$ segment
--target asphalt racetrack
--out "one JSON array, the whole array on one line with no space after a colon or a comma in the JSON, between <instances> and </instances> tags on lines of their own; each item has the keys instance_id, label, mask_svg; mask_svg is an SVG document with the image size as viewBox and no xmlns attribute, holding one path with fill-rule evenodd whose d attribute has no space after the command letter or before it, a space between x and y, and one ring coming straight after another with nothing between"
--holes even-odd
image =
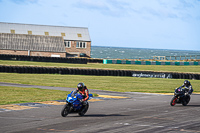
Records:
<instances>
[{"instance_id":1,"label":"asphalt racetrack","mask_svg":"<svg viewBox=\"0 0 200 133\"><path fill-rule=\"evenodd\" d=\"M90 92L95 92L100 95L121 96L121 98L114 97L110 98L103 98L99 97L98 100L89 102L90 106L88 112L82 117L78 116L78 114L70 114L66 117L62 117L60 113L63 105L55 105L43 106L35 108L20 110L0 110L0 132L3 133L11 132L28 133L39 133L37 132L45 133L49 132L72 133L140 133L161 133L165 132L169 133L184 133L193 132L195 133L200 132L200 96L196 94L192 94L190 103L186 106L178 104L173 107L169 104L172 97L171 95L148 94L140 93L128 93L111 92L94 90L90 90ZM34 87L36 86L31 86L12 84L8 84L9 86L30 87ZM39 88L54 89L53 87L41 87ZM62 88L56 87L55 89L65 90L66 88ZM73 90L73 88L67 88L69 90ZM2 86L7 84L0 83Z\"/></svg>"}]
</instances>

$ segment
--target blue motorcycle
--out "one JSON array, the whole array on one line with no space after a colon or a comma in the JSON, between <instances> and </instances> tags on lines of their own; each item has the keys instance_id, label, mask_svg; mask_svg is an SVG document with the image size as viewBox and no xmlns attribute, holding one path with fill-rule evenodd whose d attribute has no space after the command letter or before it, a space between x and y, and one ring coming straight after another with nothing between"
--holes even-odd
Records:
<instances>
[{"instance_id":1,"label":"blue motorcycle","mask_svg":"<svg viewBox=\"0 0 200 133\"><path fill-rule=\"evenodd\" d=\"M83 96L81 94L77 93L76 93L74 97L71 96L73 92L73 90L71 93L67 95L66 102L66 103L63 108L61 112L61 114L64 118L65 117L70 113L77 113L81 116L83 116L87 111L89 107L89 103L87 101L87 103L84 107L82 103L82 102L79 101L83 99ZM89 100L94 96L91 94L89 94L89 99L87 100Z\"/></svg>"}]
</instances>

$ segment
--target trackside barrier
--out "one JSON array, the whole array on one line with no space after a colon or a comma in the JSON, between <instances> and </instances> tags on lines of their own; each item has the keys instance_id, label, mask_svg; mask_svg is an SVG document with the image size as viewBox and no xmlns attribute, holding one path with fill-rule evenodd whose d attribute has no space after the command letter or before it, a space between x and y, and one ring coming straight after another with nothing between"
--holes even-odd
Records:
<instances>
[{"instance_id":1,"label":"trackside barrier","mask_svg":"<svg viewBox=\"0 0 200 133\"><path fill-rule=\"evenodd\" d=\"M129 64L144 65L179 65L177 66L182 65L200 65L200 62L199 61L183 62L172 62L166 61L168 62L160 61L137 61L121 60L113 60L103 59L103 64Z\"/></svg>"},{"instance_id":2,"label":"trackside barrier","mask_svg":"<svg viewBox=\"0 0 200 133\"><path fill-rule=\"evenodd\" d=\"M103 63L103 59L98 59L92 58L88 58L87 61L87 63Z\"/></svg>"},{"instance_id":3,"label":"trackside barrier","mask_svg":"<svg viewBox=\"0 0 200 133\"><path fill-rule=\"evenodd\" d=\"M162 72L144 71L140 71L122 70L115 70L97 69L89 69L71 68L62 68L44 67L33 67L27 66L29 67L23 66L8 66L0 65L0 72L13 73L21 73L40 74L61 74L80 75L87 75L106 76L123 76L136 77L140 77L159 78L165 78L184 79L193 79L200 80L200 74L183 73L167 72Z\"/></svg>"},{"instance_id":4,"label":"trackside barrier","mask_svg":"<svg viewBox=\"0 0 200 133\"><path fill-rule=\"evenodd\" d=\"M12 55L0 54L0 60L10 60L25 61L29 61L44 62L48 62L63 63L68 63L83 64L87 64L87 58L70 58L54 57L47 57L37 56L33 56L17 55Z\"/></svg>"},{"instance_id":5,"label":"trackside barrier","mask_svg":"<svg viewBox=\"0 0 200 133\"><path fill-rule=\"evenodd\" d=\"M12 55L0 54L0 60L13 60L26 61L30 61L45 62L51 62L66 63L77 63L81 64L94 63L103 63L103 59L87 58L63 58L49 57L33 56L17 55Z\"/></svg>"}]
</instances>

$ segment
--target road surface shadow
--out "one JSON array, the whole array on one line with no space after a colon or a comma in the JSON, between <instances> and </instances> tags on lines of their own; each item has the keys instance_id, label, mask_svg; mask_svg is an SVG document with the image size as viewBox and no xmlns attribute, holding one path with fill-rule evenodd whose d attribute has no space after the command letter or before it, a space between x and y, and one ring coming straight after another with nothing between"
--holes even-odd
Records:
<instances>
[{"instance_id":1,"label":"road surface shadow","mask_svg":"<svg viewBox=\"0 0 200 133\"><path fill-rule=\"evenodd\" d=\"M200 105L188 105L186 106L193 107L200 107Z\"/></svg>"},{"instance_id":2,"label":"road surface shadow","mask_svg":"<svg viewBox=\"0 0 200 133\"><path fill-rule=\"evenodd\" d=\"M120 116L130 116L128 115L115 114L107 114L109 115L105 114L88 114L87 116L87 114L81 117L109 117L115 116L113 117ZM80 117L81 116L74 116L76 117Z\"/></svg>"}]
</instances>

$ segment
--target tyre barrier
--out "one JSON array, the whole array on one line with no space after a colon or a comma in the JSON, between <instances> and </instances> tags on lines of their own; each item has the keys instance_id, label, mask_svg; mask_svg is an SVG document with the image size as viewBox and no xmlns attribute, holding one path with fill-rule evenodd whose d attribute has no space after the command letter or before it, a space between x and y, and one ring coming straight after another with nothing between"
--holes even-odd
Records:
<instances>
[{"instance_id":1,"label":"tyre barrier","mask_svg":"<svg viewBox=\"0 0 200 133\"><path fill-rule=\"evenodd\" d=\"M193 79L200 80L200 74L182 73L178 73L170 72L166 73L149 71L139 71L121 70L114 70L96 69L89 69L71 68L61 68L43 67L39 67L13 66L8 66L0 65L0 72L13 73L20 73L39 74L61 74L80 75L86 75L105 76L119 76L138 77L145 77L144 75L148 75L146 77L150 77L149 75L154 75L154 77L158 78L158 76L161 75L170 75L170 77L159 77L160 78L164 78L183 79ZM134 75L141 75L139 76L132 76Z\"/></svg>"},{"instance_id":2,"label":"tyre barrier","mask_svg":"<svg viewBox=\"0 0 200 133\"><path fill-rule=\"evenodd\" d=\"M99 63L103 64L103 59L98 59L92 58L88 58L87 61L89 63Z\"/></svg>"},{"instance_id":3,"label":"tyre barrier","mask_svg":"<svg viewBox=\"0 0 200 133\"><path fill-rule=\"evenodd\" d=\"M88 60L87 58L71 58L55 57L47 57L37 56L33 56L17 55L12 55L0 54L0 60L10 60L25 61L29 61L44 62L48 62L63 63L67 63L82 64L87 64ZM103 60L102 61L103 63Z\"/></svg>"}]
</instances>

